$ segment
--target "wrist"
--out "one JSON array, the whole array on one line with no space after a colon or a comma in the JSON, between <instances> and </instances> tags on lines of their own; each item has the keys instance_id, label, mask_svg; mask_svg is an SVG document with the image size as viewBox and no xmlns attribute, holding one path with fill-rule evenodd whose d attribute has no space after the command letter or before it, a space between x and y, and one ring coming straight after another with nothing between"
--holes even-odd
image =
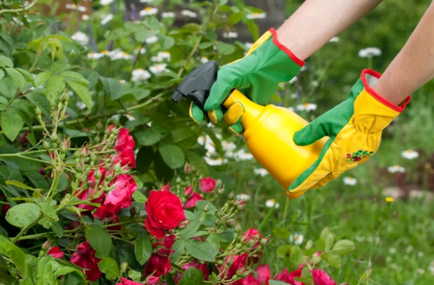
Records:
<instances>
[{"instance_id":1,"label":"wrist","mask_svg":"<svg viewBox=\"0 0 434 285\"><path fill-rule=\"evenodd\" d=\"M297 64L301 67L305 64L304 60L293 53L291 49L279 40L279 33L273 28L272 28L268 31L272 34L273 38L273 43L281 50L285 53Z\"/></svg>"}]
</instances>

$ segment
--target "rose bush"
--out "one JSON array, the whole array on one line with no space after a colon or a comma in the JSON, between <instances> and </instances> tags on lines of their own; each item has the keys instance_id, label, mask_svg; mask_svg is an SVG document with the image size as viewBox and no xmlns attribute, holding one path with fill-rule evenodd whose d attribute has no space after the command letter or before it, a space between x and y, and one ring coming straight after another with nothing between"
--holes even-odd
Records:
<instances>
[{"instance_id":1,"label":"rose bush","mask_svg":"<svg viewBox=\"0 0 434 285\"><path fill-rule=\"evenodd\" d=\"M218 165L219 158L203 161L202 156L224 154L220 134L193 124L187 116L187 103L171 106L166 100L185 75L203 61L213 59L222 64L241 57L248 48L239 41L224 42L218 39L223 30L232 30L236 23L245 23L256 39L259 30L249 15L262 11L239 3L229 5L227 1L204 1L189 4L201 15L200 25L196 21L177 26L171 17L149 15L151 10L144 10L149 17L138 18L132 13L123 18L122 10L113 9L123 1L106 2L115 3L110 10L104 5L86 20L68 24L39 15L36 0L25 6L23 0L1 1L0 64L0 123L2 135L0 139L0 284L66 284L169 284L276 284L280 281L290 284L331 283L329 276L317 268L331 266L338 267L342 255L349 253L355 246L348 240L335 242L330 231L324 231L316 244L304 247L285 245L279 247L277 253L288 269L274 276L275 268L263 263L264 250L270 242L270 237L253 228L243 231L238 216L246 207L245 201L236 198L230 187L225 188L221 179L214 179L208 164ZM230 154L238 147L231 143L227 157L243 159L252 158L243 150ZM72 15L80 16L84 6L77 1L68 5ZM214 144L199 145L197 136L206 131ZM71 36L73 27L89 32L87 44L82 34ZM183 7L181 1L172 0L169 7ZM180 14L192 18L195 12ZM47 0L40 3L51 5L52 1ZM301 263L305 267L296 270Z\"/></svg>"}]
</instances>

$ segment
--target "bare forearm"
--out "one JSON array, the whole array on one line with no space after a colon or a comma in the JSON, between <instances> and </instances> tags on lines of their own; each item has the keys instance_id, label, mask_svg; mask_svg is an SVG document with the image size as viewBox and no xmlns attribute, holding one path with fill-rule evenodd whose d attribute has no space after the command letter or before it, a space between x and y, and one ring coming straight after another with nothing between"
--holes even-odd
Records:
<instances>
[{"instance_id":1,"label":"bare forearm","mask_svg":"<svg viewBox=\"0 0 434 285\"><path fill-rule=\"evenodd\" d=\"M432 3L413 32L405 45L386 70L383 75L373 89L383 97L387 99L394 104L398 104L403 101L405 97L416 90L429 81L434 78L434 3Z\"/></svg>"},{"instance_id":2,"label":"bare forearm","mask_svg":"<svg viewBox=\"0 0 434 285\"><path fill-rule=\"evenodd\" d=\"M287 47L298 57L303 60L309 57L326 43L334 36L355 22L378 5L383 0L306 0L299 8L277 31L277 34L280 42Z\"/></svg>"}]
</instances>

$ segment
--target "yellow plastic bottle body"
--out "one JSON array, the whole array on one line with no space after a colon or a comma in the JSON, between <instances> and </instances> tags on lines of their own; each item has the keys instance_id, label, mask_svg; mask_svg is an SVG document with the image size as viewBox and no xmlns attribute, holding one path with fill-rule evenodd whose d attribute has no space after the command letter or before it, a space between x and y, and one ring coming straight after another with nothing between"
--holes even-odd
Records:
<instances>
[{"instance_id":1,"label":"yellow plastic bottle body","mask_svg":"<svg viewBox=\"0 0 434 285\"><path fill-rule=\"evenodd\" d=\"M242 103L245 109L245 113L242 117L241 122L244 128L244 137L247 143L248 148L257 161L287 190L290 184L318 158L326 140L326 138L308 146L299 146L294 143L293 139L294 133L309 123L308 122L290 110L272 105L262 106L255 103L250 100L237 90L234 90L223 104L227 108L238 101Z\"/></svg>"}]
</instances>

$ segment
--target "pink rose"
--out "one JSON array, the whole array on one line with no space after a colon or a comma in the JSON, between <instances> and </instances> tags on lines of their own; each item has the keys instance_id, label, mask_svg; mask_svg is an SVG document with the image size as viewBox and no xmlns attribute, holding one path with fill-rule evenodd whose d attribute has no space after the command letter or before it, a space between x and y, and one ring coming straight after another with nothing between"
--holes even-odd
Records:
<instances>
[{"instance_id":1,"label":"pink rose","mask_svg":"<svg viewBox=\"0 0 434 285\"><path fill-rule=\"evenodd\" d=\"M203 200L203 197L199 194L200 193L194 192L192 196L186 201L184 205L184 209L186 209L190 208L195 207L198 201Z\"/></svg>"},{"instance_id":2,"label":"pink rose","mask_svg":"<svg viewBox=\"0 0 434 285\"><path fill-rule=\"evenodd\" d=\"M47 254L52 256L53 257L58 259L62 259L64 255L64 254L60 249L59 247L52 247L47 253Z\"/></svg>"},{"instance_id":3,"label":"pink rose","mask_svg":"<svg viewBox=\"0 0 434 285\"><path fill-rule=\"evenodd\" d=\"M109 187L116 187L111 191L107 193L101 206L97 210L94 214L94 217L97 217L103 220L105 218L113 218L121 209L130 207L132 195L137 188L134 178L128 174L122 174L117 176L111 183L110 181Z\"/></svg>"},{"instance_id":4,"label":"pink rose","mask_svg":"<svg viewBox=\"0 0 434 285\"><path fill-rule=\"evenodd\" d=\"M189 186L185 188L184 192L184 196L186 197L190 197L192 194L192 186Z\"/></svg>"},{"instance_id":5,"label":"pink rose","mask_svg":"<svg viewBox=\"0 0 434 285\"><path fill-rule=\"evenodd\" d=\"M96 281L100 277L102 273L99 268L98 264L101 259L95 257L95 251L90 245L88 241L85 241L77 246L76 252L73 253L71 257L71 263L75 264L81 268L86 269L84 272L87 276L87 279L91 281Z\"/></svg>"},{"instance_id":6,"label":"pink rose","mask_svg":"<svg viewBox=\"0 0 434 285\"><path fill-rule=\"evenodd\" d=\"M244 239L242 240L245 242L256 239L257 241L253 247L253 248L257 248L258 247L260 243L260 239L262 238L262 234L256 229L252 228L249 228L243 235Z\"/></svg>"},{"instance_id":7,"label":"pink rose","mask_svg":"<svg viewBox=\"0 0 434 285\"><path fill-rule=\"evenodd\" d=\"M76 195L79 191L81 193L77 195L77 199L78 198L82 200L88 200L90 196L94 198L90 201L93 203L98 203L98 204L102 202L106 194L107 193L103 193L98 197L94 197L95 193L96 180L95 175L95 170L92 170L88 175L88 182L90 182L90 188L84 190L80 189L75 192ZM101 185L104 181L106 174L107 170L102 167L99 167L99 171L101 172L101 176L99 179L98 185ZM80 204L79 203L78 208L83 209L87 211L92 211L92 210L97 207L90 205L84 204Z\"/></svg>"},{"instance_id":8,"label":"pink rose","mask_svg":"<svg viewBox=\"0 0 434 285\"><path fill-rule=\"evenodd\" d=\"M185 216L183 208L181 202L177 196L169 191L151 191L151 192L145 205L145 209L147 213L145 224L146 228L150 231L151 235L153 235L159 239L165 237L165 230L173 229L177 227L181 221L185 220Z\"/></svg>"},{"instance_id":9,"label":"pink rose","mask_svg":"<svg viewBox=\"0 0 434 285\"><path fill-rule=\"evenodd\" d=\"M209 177L207 178L202 178L200 182L200 186L203 193L213 192L212 191L214 190L216 182L213 178L209 178Z\"/></svg>"},{"instance_id":10,"label":"pink rose","mask_svg":"<svg viewBox=\"0 0 434 285\"><path fill-rule=\"evenodd\" d=\"M270 269L268 265L261 265L256 269L257 276L254 276L251 272L247 277L235 282L234 285L267 285L269 284L270 276L271 276Z\"/></svg>"},{"instance_id":11,"label":"pink rose","mask_svg":"<svg viewBox=\"0 0 434 285\"><path fill-rule=\"evenodd\" d=\"M146 279L145 284L150 285L160 284L159 283L160 278L155 276L148 276Z\"/></svg>"},{"instance_id":12,"label":"pink rose","mask_svg":"<svg viewBox=\"0 0 434 285\"><path fill-rule=\"evenodd\" d=\"M336 285L336 282L323 270L319 269L315 270L316 269L311 269L310 271L312 275L315 285Z\"/></svg>"},{"instance_id":13,"label":"pink rose","mask_svg":"<svg viewBox=\"0 0 434 285\"><path fill-rule=\"evenodd\" d=\"M223 278L224 276L224 280L229 280L235 275L237 270L245 268L246 262L248 256L247 253L242 253L244 254L237 256L239 255L229 256L225 257L223 264L221 267L222 273ZM231 264L228 269L225 268L227 263Z\"/></svg>"}]
</instances>

